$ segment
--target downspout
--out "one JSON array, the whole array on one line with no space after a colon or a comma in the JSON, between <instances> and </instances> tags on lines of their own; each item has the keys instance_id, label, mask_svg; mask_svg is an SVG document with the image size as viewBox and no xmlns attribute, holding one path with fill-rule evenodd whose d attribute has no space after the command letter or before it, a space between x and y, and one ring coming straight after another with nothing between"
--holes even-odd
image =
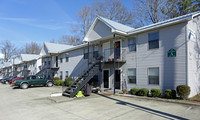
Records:
<instances>
[{"instance_id":1,"label":"downspout","mask_svg":"<svg viewBox=\"0 0 200 120\"><path fill-rule=\"evenodd\" d=\"M188 24L188 22L185 27L185 34L186 48L186 85L188 85L188 72L189 74L188 68L188 64L189 66L188 61L188 56L189 58L188 53L188 27L187 29Z\"/></svg>"},{"instance_id":2,"label":"downspout","mask_svg":"<svg viewBox=\"0 0 200 120\"><path fill-rule=\"evenodd\" d=\"M114 56L114 61L112 62L114 62L113 66L114 80L114 93L112 94L115 94L115 80L116 82L115 69L116 69L115 66L115 56L116 58L115 53L115 32L113 35L113 48L114 52L113 50Z\"/></svg>"}]
</instances>

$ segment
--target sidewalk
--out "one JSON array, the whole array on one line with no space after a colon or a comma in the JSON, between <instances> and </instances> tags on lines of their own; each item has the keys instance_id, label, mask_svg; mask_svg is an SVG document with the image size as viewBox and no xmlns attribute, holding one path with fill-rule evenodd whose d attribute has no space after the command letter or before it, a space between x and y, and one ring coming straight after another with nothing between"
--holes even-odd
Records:
<instances>
[{"instance_id":1,"label":"sidewalk","mask_svg":"<svg viewBox=\"0 0 200 120\"><path fill-rule=\"evenodd\" d=\"M128 97L137 99L141 99L152 100L166 102L175 103L187 105L199 106L200 108L200 102L187 100L172 99L161 98L155 97L140 96L133 95L127 94L120 94L118 93L114 95L117 95L115 96Z\"/></svg>"}]
</instances>

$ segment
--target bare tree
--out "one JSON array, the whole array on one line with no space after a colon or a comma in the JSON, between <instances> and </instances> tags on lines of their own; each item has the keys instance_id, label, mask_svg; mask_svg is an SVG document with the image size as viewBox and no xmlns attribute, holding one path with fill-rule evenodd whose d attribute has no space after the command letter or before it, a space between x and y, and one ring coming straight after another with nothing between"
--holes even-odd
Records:
<instances>
[{"instance_id":1,"label":"bare tree","mask_svg":"<svg viewBox=\"0 0 200 120\"><path fill-rule=\"evenodd\" d=\"M107 1L98 2L94 2L93 5L96 12L95 14L109 19L126 25L130 25L130 27L133 23L133 13L127 9L127 8L123 3L121 0L105 0Z\"/></svg>"},{"instance_id":2,"label":"bare tree","mask_svg":"<svg viewBox=\"0 0 200 120\"><path fill-rule=\"evenodd\" d=\"M94 13L91 7L87 6L83 7L78 13L78 20L80 24L78 25L80 25L79 28L81 29L77 29L79 27L74 27L77 28L75 29L79 31L82 36L85 36L94 19L95 17Z\"/></svg>"},{"instance_id":3,"label":"bare tree","mask_svg":"<svg viewBox=\"0 0 200 120\"><path fill-rule=\"evenodd\" d=\"M172 18L187 14L193 12L200 10L199 6L200 8L199 2L200 4L199 0L167 0L166 9L164 11L164 15L165 13L167 18Z\"/></svg>"},{"instance_id":4,"label":"bare tree","mask_svg":"<svg viewBox=\"0 0 200 120\"><path fill-rule=\"evenodd\" d=\"M78 13L78 23L80 24L73 25L71 26L73 33L79 34L81 39L85 36L94 20L97 15L101 16L114 21L124 24L128 25L132 25L133 23L133 15L131 11L127 9L121 0L106 0L102 1L94 2L89 6L86 6L81 9Z\"/></svg>"},{"instance_id":5,"label":"bare tree","mask_svg":"<svg viewBox=\"0 0 200 120\"><path fill-rule=\"evenodd\" d=\"M17 52L17 50L15 46L9 41L7 40L3 40L5 41L1 41L1 46L0 44L1 51L4 56L4 62L6 62L10 60L12 56L18 55L17 54L16 50Z\"/></svg>"},{"instance_id":6,"label":"bare tree","mask_svg":"<svg viewBox=\"0 0 200 120\"><path fill-rule=\"evenodd\" d=\"M165 3L166 5L167 0L139 0L137 1L133 1L133 8L134 16L136 23L135 22L135 27L139 27L144 26L150 24L159 22L165 19L165 14L163 14L163 10L165 7Z\"/></svg>"},{"instance_id":7,"label":"bare tree","mask_svg":"<svg viewBox=\"0 0 200 120\"><path fill-rule=\"evenodd\" d=\"M58 43L70 45L74 45L75 46L81 44L81 42L80 38L76 36L64 35L58 40Z\"/></svg>"},{"instance_id":8,"label":"bare tree","mask_svg":"<svg viewBox=\"0 0 200 120\"><path fill-rule=\"evenodd\" d=\"M41 49L41 45L40 47L36 42L32 42L30 43L26 43L25 47L21 50L21 53L28 54L39 54Z\"/></svg>"},{"instance_id":9,"label":"bare tree","mask_svg":"<svg viewBox=\"0 0 200 120\"><path fill-rule=\"evenodd\" d=\"M53 39L48 42L52 43L56 43L56 41L57 40Z\"/></svg>"}]
</instances>

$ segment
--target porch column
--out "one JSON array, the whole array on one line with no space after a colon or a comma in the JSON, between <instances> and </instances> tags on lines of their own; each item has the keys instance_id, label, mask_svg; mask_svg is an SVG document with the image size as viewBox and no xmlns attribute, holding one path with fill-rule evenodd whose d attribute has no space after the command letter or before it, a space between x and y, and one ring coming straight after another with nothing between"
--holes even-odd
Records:
<instances>
[{"instance_id":1,"label":"porch column","mask_svg":"<svg viewBox=\"0 0 200 120\"><path fill-rule=\"evenodd\" d=\"M115 34L113 34L113 51L114 55L114 59L113 63L114 61L113 67L114 81L114 93L112 94L115 94L115 82L116 78L115 73L115 56L116 58L115 53Z\"/></svg>"},{"instance_id":2,"label":"porch column","mask_svg":"<svg viewBox=\"0 0 200 120\"><path fill-rule=\"evenodd\" d=\"M89 41L88 43L88 69L89 67Z\"/></svg>"}]
</instances>

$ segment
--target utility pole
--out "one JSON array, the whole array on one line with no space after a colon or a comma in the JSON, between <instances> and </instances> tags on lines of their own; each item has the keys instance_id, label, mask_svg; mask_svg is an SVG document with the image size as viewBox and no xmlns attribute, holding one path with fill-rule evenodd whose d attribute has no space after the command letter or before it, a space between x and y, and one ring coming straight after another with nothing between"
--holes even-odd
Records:
<instances>
[{"instance_id":1,"label":"utility pole","mask_svg":"<svg viewBox=\"0 0 200 120\"><path fill-rule=\"evenodd\" d=\"M114 59L113 63L114 61L113 66L114 80L114 93L112 94L115 94L115 85L116 77L115 73L116 75L115 70L115 56L116 58L115 53L115 32L113 35L113 51L114 55Z\"/></svg>"}]
</instances>

